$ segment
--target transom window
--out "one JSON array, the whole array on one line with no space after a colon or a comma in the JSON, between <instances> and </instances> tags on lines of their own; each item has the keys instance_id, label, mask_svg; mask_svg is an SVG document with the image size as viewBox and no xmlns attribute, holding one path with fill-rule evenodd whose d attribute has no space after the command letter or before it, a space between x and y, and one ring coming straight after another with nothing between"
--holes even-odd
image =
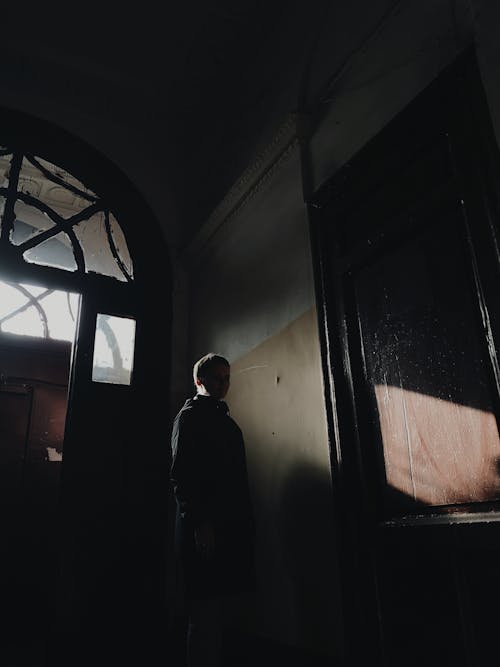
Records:
<instances>
[{"instance_id":1,"label":"transom window","mask_svg":"<svg viewBox=\"0 0 500 667\"><path fill-rule=\"evenodd\" d=\"M53 164L33 155L23 154L0 146L0 247L9 246L9 253L18 253L26 262L81 273L95 273L111 277L123 282L133 282L133 264L123 232L116 219L103 200L72 175Z\"/></svg>"}]
</instances>

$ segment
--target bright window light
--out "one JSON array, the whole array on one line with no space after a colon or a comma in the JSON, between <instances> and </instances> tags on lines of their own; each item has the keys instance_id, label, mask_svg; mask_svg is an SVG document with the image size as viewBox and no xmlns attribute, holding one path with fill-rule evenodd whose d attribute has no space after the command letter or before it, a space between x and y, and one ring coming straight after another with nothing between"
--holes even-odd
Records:
<instances>
[{"instance_id":1,"label":"bright window light","mask_svg":"<svg viewBox=\"0 0 500 667\"><path fill-rule=\"evenodd\" d=\"M70 341L75 339L76 321L79 303L79 294L20 283L0 281L0 333L5 333Z\"/></svg>"},{"instance_id":2,"label":"bright window light","mask_svg":"<svg viewBox=\"0 0 500 667\"><path fill-rule=\"evenodd\" d=\"M92 380L96 382L130 385L133 365L135 338L135 320L128 318L114 316L101 313L97 315L94 349Z\"/></svg>"}]
</instances>

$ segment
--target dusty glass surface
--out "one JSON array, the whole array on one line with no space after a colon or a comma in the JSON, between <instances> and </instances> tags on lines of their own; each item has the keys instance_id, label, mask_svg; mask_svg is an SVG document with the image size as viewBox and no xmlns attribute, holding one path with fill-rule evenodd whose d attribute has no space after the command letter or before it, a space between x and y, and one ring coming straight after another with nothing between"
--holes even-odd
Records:
<instances>
[{"instance_id":1,"label":"dusty glass surface","mask_svg":"<svg viewBox=\"0 0 500 667\"><path fill-rule=\"evenodd\" d=\"M125 385L130 385L133 366L135 339L135 320L106 314L97 314L93 361L92 380L98 382Z\"/></svg>"},{"instance_id":2,"label":"dusty glass surface","mask_svg":"<svg viewBox=\"0 0 500 667\"><path fill-rule=\"evenodd\" d=\"M64 232L59 232L57 235L24 252L23 257L27 262L47 266L58 268L70 271L77 271L77 265L73 254L71 241Z\"/></svg>"},{"instance_id":3,"label":"dusty glass surface","mask_svg":"<svg viewBox=\"0 0 500 667\"><path fill-rule=\"evenodd\" d=\"M110 212L109 219L111 229L111 233L116 250L119 258L122 263L125 270L129 277L133 279L133 265L126 240L123 232L115 217Z\"/></svg>"},{"instance_id":4,"label":"dusty glass surface","mask_svg":"<svg viewBox=\"0 0 500 667\"><path fill-rule=\"evenodd\" d=\"M3 217L5 206L5 201L6 203L5 197L4 197L0 195L0 237L2 234Z\"/></svg>"},{"instance_id":5,"label":"dusty glass surface","mask_svg":"<svg viewBox=\"0 0 500 667\"><path fill-rule=\"evenodd\" d=\"M2 154L2 149L0 146L0 187L6 187L8 184L8 176L10 168L11 158L12 160L12 154Z\"/></svg>"},{"instance_id":6,"label":"dusty glass surface","mask_svg":"<svg viewBox=\"0 0 500 667\"><path fill-rule=\"evenodd\" d=\"M500 441L493 405L490 363L486 345L482 342L472 284L463 269L463 250L454 227L443 226L381 257L358 275L356 287L366 375L374 397L374 411L381 439L388 505L445 505L492 500L500 497Z\"/></svg>"},{"instance_id":7,"label":"dusty glass surface","mask_svg":"<svg viewBox=\"0 0 500 667\"><path fill-rule=\"evenodd\" d=\"M127 280L124 270L131 277L131 261L123 234L114 218L110 215L111 245L107 232L104 212L99 212L87 220L81 222L73 228L83 251L87 273L93 272L113 277L121 281ZM123 269L119 266L122 261ZM114 249L117 256L112 253Z\"/></svg>"},{"instance_id":8,"label":"dusty glass surface","mask_svg":"<svg viewBox=\"0 0 500 667\"><path fill-rule=\"evenodd\" d=\"M55 224L46 213L33 206L28 205L17 199L14 209L15 215L15 219L10 238L11 242L15 245L20 245L26 241L34 237L38 234L55 226Z\"/></svg>"},{"instance_id":9,"label":"dusty glass surface","mask_svg":"<svg viewBox=\"0 0 500 667\"><path fill-rule=\"evenodd\" d=\"M19 252L27 262L73 271L83 271L111 277L123 282L133 281L133 263L124 234L117 220L104 206L97 195L80 181L62 168L36 156L19 156L11 165L13 153L5 152L0 146L0 188L5 187L0 196L0 212L2 216L8 198L13 198L9 205L14 207L15 219L9 227L10 243L19 248ZM12 168L14 169L13 178L17 178L17 192L7 191ZM81 250L84 260L84 265L77 266L73 252ZM32 245L42 233L41 245L27 249L23 247L24 242ZM55 235L48 239L47 234L51 232ZM103 210L94 212L102 206Z\"/></svg>"}]
</instances>

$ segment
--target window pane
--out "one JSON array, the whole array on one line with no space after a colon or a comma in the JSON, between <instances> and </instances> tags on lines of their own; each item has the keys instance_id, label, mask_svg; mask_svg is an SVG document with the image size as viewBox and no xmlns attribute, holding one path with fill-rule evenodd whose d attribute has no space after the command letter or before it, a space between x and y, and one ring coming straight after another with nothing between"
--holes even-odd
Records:
<instances>
[{"instance_id":1,"label":"window pane","mask_svg":"<svg viewBox=\"0 0 500 667\"><path fill-rule=\"evenodd\" d=\"M500 497L498 462L500 458L500 443L490 386L490 361L481 341L478 315L470 281L464 271L464 252L454 228L445 227L386 254L359 274L355 284L367 378L373 393L377 427L381 436L387 506L445 505L492 500Z\"/></svg>"},{"instance_id":2,"label":"window pane","mask_svg":"<svg viewBox=\"0 0 500 667\"><path fill-rule=\"evenodd\" d=\"M3 196L0 196L0 236L1 236L3 232L2 228L3 222L3 218L6 200Z\"/></svg>"},{"instance_id":3,"label":"window pane","mask_svg":"<svg viewBox=\"0 0 500 667\"><path fill-rule=\"evenodd\" d=\"M4 149L0 146L0 187L7 187L8 183L8 178L12 156L11 154L4 154Z\"/></svg>"},{"instance_id":4,"label":"window pane","mask_svg":"<svg viewBox=\"0 0 500 667\"><path fill-rule=\"evenodd\" d=\"M14 221L9 220L9 242L18 248L18 252L28 262L70 271L83 271L111 277L123 282L133 281L133 264L123 230L117 221L103 203L101 212L95 213L101 206L99 197L79 180L64 169L36 156L17 156L14 166L17 170L19 163L17 157L21 160L16 191L7 191L11 169L12 154L0 147L0 189L5 188L0 195L0 234L5 203L9 197L9 208L14 207ZM22 244L27 242L31 245L41 240L40 245L25 251ZM61 232L60 221L67 222ZM50 239L45 238L49 232L55 233ZM77 254L79 264L75 263L74 250ZM85 267L79 262L83 254ZM45 240L37 238L44 232ZM72 222L72 232L66 226Z\"/></svg>"},{"instance_id":5,"label":"window pane","mask_svg":"<svg viewBox=\"0 0 500 667\"><path fill-rule=\"evenodd\" d=\"M135 338L135 320L103 314L97 314L94 350L92 380L98 382L127 385L131 385L131 377L133 366L133 362Z\"/></svg>"},{"instance_id":6,"label":"window pane","mask_svg":"<svg viewBox=\"0 0 500 667\"><path fill-rule=\"evenodd\" d=\"M63 231L52 238L45 241L23 253L24 259L30 263L59 268L71 271L77 270L77 265L73 254L71 241Z\"/></svg>"},{"instance_id":7,"label":"window pane","mask_svg":"<svg viewBox=\"0 0 500 667\"><path fill-rule=\"evenodd\" d=\"M20 245L38 234L55 226L55 224L46 214L35 207L26 204L18 200L15 205L15 220L11 234L11 242L15 245Z\"/></svg>"},{"instance_id":8,"label":"window pane","mask_svg":"<svg viewBox=\"0 0 500 667\"><path fill-rule=\"evenodd\" d=\"M124 266L125 270L130 277L133 278L133 268L132 261L125 238L124 234L115 217L110 212L109 217L112 237L119 258Z\"/></svg>"},{"instance_id":9,"label":"window pane","mask_svg":"<svg viewBox=\"0 0 500 667\"><path fill-rule=\"evenodd\" d=\"M70 341L74 340L79 302L79 294L25 284L9 283L0 280L0 332ZM33 297L34 304L29 298Z\"/></svg>"},{"instance_id":10,"label":"window pane","mask_svg":"<svg viewBox=\"0 0 500 667\"><path fill-rule=\"evenodd\" d=\"M75 293L71 293L58 290L55 290L40 298L39 302L45 313L47 318L50 339L73 341L75 336L76 322L79 304L79 295Z\"/></svg>"},{"instance_id":11,"label":"window pane","mask_svg":"<svg viewBox=\"0 0 500 667\"><path fill-rule=\"evenodd\" d=\"M34 306L31 306L22 311L13 318L8 320L2 324L1 332L45 338L43 323L39 314Z\"/></svg>"},{"instance_id":12,"label":"window pane","mask_svg":"<svg viewBox=\"0 0 500 667\"><path fill-rule=\"evenodd\" d=\"M126 281L127 279L111 249L105 225L105 215L102 211L87 220L81 222L73 229L81 245L84 255L87 273L92 272L113 277L121 281ZM131 260L123 234L115 219L110 214L110 222L112 241L120 260L129 276L132 276Z\"/></svg>"}]
</instances>

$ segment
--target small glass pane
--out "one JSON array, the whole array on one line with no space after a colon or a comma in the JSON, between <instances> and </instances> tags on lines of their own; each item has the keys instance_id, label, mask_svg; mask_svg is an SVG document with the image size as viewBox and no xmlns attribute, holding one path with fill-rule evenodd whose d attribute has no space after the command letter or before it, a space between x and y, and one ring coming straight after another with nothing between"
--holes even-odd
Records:
<instances>
[{"instance_id":1,"label":"small glass pane","mask_svg":"<svg viewBox=\"0 0 500 667\"><path fill-rule=\"evenodd\" d=\"M94 349L92 379L96 382L130 385L133 365L135 338L135 320L104 314L97 315Z\"/></svg>"},{"instance_id":2,"label":"small glass pane","mask_svg":"<svg viewBox=\"0 0 500 667\"><path fill-rule=\"evenodd\" d=\"M16 218L11 233L10 239L12 244L16 245L20 245L38 234L55 226L55 223L51 220L47 214L32 206L30 206L17 199L14 210Z\"/></svg>"},{"instance_id":3,"label":"small glass pane","mask_svg":"<svg viewBox=\"0 0 500 667\"><path fill-rule=\"evenodd\" d=\"M70 271L77 271L77 265L73 254L71 241L63 231L52 238L45 241L23 253L24 259L28 262L41 265L59 268Z\"/></svg>"},{"instance_id":4,"label":"small glass pane","mask_svg":"<svg viewBox=\"0 0 500 667\"><path fill-rule=\"evenodd\" d=\"M83 221L74 227L74 232L81 245L84 255L87 274L91 272L116 278L123 282L127 280L111 249L106 229L104 212L99 212L87 220ZM110 223L113 243L120 259L129 275L132 275L131 261L123 234L116 221L110 214Z\"/></svg>"}]
</instances>

